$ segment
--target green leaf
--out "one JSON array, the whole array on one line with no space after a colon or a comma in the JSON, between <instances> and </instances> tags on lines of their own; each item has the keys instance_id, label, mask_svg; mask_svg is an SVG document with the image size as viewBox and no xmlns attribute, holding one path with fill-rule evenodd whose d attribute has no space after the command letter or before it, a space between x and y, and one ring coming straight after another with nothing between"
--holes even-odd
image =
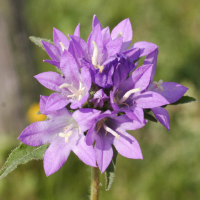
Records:
<instances>
[{"instance_id":1,"label":"green leaf","mask_svg":"<svg viewBox=\"0 0 200 200\"><path fill-rule=\"evenodd\" d=\"M158 122L156 118L155 117L144 110L144 118L153 122Z\"/></svg>"},{"instance_id":2,"label":"green leaf","mask_svg":"<svg viewBox=\"0 0 200 200\"><path fill-rule=\"evenodd\" d=\"M48 42L52 44L54 43L51 41L51 40L43 38L36 37L34 36L30 36L29 39L34 43L40 47L44 50L46 49L44 48L42 43L41 40Z\"/></svg>"},{"instance_id":3,"label":"green leaf","mask_svg":"<svg viewBox=\"0 0 200 200\"><path fill-rule=\"evenodd\" d=\"M183 104L187 103L196 102L196 99L192 97L188 96L183 96L182 98L175 102L169 105L174 105Z\"/></svg>"},{"instance_id":4,"label":"green leaf","mask_svg":"<svg viewBox=\"0 0 200 200\"><path fill-rule=\"evenodd\" d=\"M48 148L49 144L47 144L35 147L29 146L25 144L21 143L17 148L12 151L4 165L0 171L0 179L4 178L5 177L16 168L20 164L24 164L31 160L36 159L42 159L47 148Z\"/></svg>"},{"instance_id":5,"label":"green leaf","mask_svg":"<svg viewBox=\"0 0 200 200\"><path fill-rule=\"evenodd\" d=\"M108 191L111 187L112 184L114 180L116 167L116 160L118 153L114 146L113 147L113 156L112 160L110 164L106 170L105 172L106 186L106 191Z\"/></svg>"}]
</instances>

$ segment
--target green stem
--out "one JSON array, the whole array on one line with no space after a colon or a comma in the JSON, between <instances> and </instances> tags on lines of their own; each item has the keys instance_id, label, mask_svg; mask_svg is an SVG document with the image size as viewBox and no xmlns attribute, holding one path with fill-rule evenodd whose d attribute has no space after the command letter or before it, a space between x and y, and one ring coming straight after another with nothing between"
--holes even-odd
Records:
<instances>
[{"instance_id":1,"label":"green stem","mask_svg":"<svg viewBox=\"0 0 200 200\"><path fill-rule=\"evenodd\" d=\"M96 167L91 167L91 193L90 200L98 200L99 198L99 169Z\"/></svg>"}]
</instances>

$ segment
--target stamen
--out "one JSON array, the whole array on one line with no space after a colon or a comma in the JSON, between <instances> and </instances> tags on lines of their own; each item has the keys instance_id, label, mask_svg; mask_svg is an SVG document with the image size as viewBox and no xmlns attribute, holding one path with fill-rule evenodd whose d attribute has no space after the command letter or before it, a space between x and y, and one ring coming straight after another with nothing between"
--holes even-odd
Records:
<instances>
[{"instance_id":1,"label":"stamen","mask_svg":"<svg viewBox=\"0 0 200 200\"><path fill-rule=\"evenodd\" d=\"M104 66L102 66L99 64L98 63L98 56L99 52L98 47L95 41L92 41L94 48L93 55L91 59L93 65L95 69L99 69L99 71L101 74L104 68Z\"/></svg>"},{"instance_id":2,"label":"stamen","mask_svg":"<svg viewBox=\"0 0 200 200\"><path fill-rule=\"evenodd\" d=\"M60 45L62 49L62 51L67 50L65 46L64 46L62 42L59 42Z\"/></svg>"},{"instance_id":3,"label":"stamen","mask_svg":"<svg viewBox=\"0 0 200 200\"><path fill-rule=\"evenodd\" d=\"M75 89L72 85L65 83L59 86L60 89L65 88L69 89L70 91L70 92L74 93L74 94L78 92L76 88Z\"/></svg>"},{"instance_id":4,"label":"stamen","mask_svg":"<svg viewBox=\"0 0 200 200\"><path fill-rule=\"evenodd\" d=\"M136 88L131 90L130 90L124 94L124 96L117 102L120 104L121 104L127 99L128 99L131 94L135 93L140 91L140 88Z\"/></svg>"},{"instance_id":5,"label":"stamen","mask_svg":"<svg viewBox=\"0 0 200 200\"><path fill-rule=\"evenodd\" d=\"M114 131L110 128L108 127L103 123L103 126L106 131L106 133L109 132L110 133L118 139L119 139L119 135Z\"/></svg>"},{"instance_id":6,"label":"stamen","mask_svg":"<svg viewBox=\"0 0 200 200\"><path fill-rule=\"evenodd\" d=\"M92 64L95 66L97 66L98 54L99 52L98 47L95 41L92 41L94 48L93 55L91 59L92 60Z\"/></svg>"},{"instance_id":7,"label":"stamen","mask_svg":"<svg viewBox=\"0 0 200 200\"><path fill-rule=\"evenodd\" d=\"M117 38L121 37L123 33L121 30L117 36Z\"/></svg>"},{"instance_id":8,"label":"stamen","mask_svg":"<svg viewBox=\"0 0 200 200\"><path fill-rule=\"evenodd\" d=\"M64 137L65 138L65 142L68 143L69 142L69 138L73 133L74 132L70 131L66 133L59 133L60 138L61 137Z\"/></svg>"},{"instance_id":9,"label":"stamen","mask_svg":"<svg viewBox=\"0 0 200 200\"><path fill-rule=\"evenodd\" d=\"M66 96L71 98L73 97L77 97L78 101L79 100L82 98L84 90L85 90L85 87L82 87L82 83L80 81L79 84L79 90L78 90L74 87L72 87L74 86L66 83L65 83L59 86L60 89L65 88L66 88L73 94Z\"/></svg>"}]
</instances>

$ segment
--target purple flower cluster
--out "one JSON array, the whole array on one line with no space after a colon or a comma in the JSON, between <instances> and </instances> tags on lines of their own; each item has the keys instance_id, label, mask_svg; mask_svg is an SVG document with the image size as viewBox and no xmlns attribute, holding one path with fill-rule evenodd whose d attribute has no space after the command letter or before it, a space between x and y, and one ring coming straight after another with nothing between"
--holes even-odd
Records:
<instances>
[{"instance_id":1,"label":"purple flower cluster","mask_svg":"<svg viewBox=\"0 0 200 200\"><path fill-rule=\"evenodd\" d=\"M74 35L69 35L70 40L61 32L54 28L53 33L53 39L54 45L44 41L42 43L51 60L44 61L57 67L63 73L49 72L45 72L34 76L42 85L51 90L56 91L49 96L41 96L40 103L40 109L41 113L47 116L47 120L31 124L22 132L19 138L23 143L32 146L37 146L48 143L51 143L44 155L44 167L46 175L48 176L57 171L66 162L71 150L86 164L96 168L96 163L101 171L104 172L112 160L113 154L113 145L119 154L128 158L137 159L142 159L142 153L137 140L125 131L138 129L144 126L147 122L144 116L145 112L152 110L157 120L169 130L169 116L167 111L162 107L175 102L181 98L187 90L187 88L179 84L173 82L153 81L156 68L158 49L157 45L144 41L135 43L127 50L132 40L132 28L129 19L125 19L114 28L111 33L109 27L103 28L95 15L92 24L92 30L88 38L87 42L80 38L80 23L75 30ZM145 55L146 57L142 66L138 66L138 60Z\"/></svg>"}]
</instances>

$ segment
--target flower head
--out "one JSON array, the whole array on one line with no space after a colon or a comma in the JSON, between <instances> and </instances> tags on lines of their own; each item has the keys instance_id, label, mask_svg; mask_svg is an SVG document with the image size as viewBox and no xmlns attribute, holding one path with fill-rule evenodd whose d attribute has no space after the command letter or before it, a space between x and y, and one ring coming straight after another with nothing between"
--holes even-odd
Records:
<instances>
[{"instance_id":1,"label":"flower head","mask_svg":"<svg viewBox=\"0 0 200 200\"><path fill-rule=\"evenodd\" d=\"M48 97L41 95L40 106L41 113L47 115L48 120L44 121L36 122L30 125L23 131L19 137L20 140L24 143L31 146L38 146L43 144L50 143L50 145L46 151L44 157L44 169L47 176L48 176L60 169L67 159L72 150L85 164L95 167L96 165L95 153L93 147L86 145L85 140L84 131L89 128L88 125L90 126L89 122L92 123L92 119L100 112L92 109L81 109L77 111L72 114L65 108L55 111L47 111L45 107ZM80 123L82 128L81 129L79 123ZM87 121L84 120L87 118Z\"/></svg>"}]
</instances>

